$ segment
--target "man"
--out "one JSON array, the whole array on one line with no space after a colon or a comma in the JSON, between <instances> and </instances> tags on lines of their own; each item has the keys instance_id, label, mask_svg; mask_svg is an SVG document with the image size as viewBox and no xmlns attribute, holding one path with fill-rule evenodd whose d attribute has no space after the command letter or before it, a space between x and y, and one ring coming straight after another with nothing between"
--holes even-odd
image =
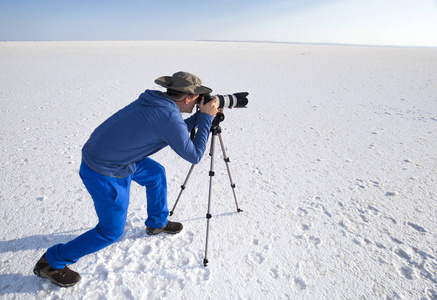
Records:
<instances>
[{"instance_id":1,"label":"man","mask_svg":"<svg viewBox=\"0 0 437 300\"><path fill-rule=\"evenodd\" d=\"M168 221L166 174L163 167L148 157L168 145L180 156L191 163L196 164L201 160L206 147L213 118L217 113L218 103L216 99L205 104L201 101L199 105L200 111L184 121L180 113L184 112L191 113L200 94L209 93L213 90L203 86L199 78L187 72L178 72L170 76L162 76L154 82L168 89L166 93L147 89L138 99L116 113L96 128L82 149L82 163L80 169L80 176L93 200L99 222L97 226L65 244L59 244L49 248L33 269L35 274L44 278L48 278L54 283L61 286L71 286L77 283L81 278L79 274L69 269L66 265L77 262L79 258L102 249L117 241L123 235L129 201L130 184L132 180L146 187L147 207L146 233L152 236L162 232L174 234L179 233L183 228L182 224ZM199 129L193 140L190 139L189 132L195 125Z\"/></svg>"}]
</instances>

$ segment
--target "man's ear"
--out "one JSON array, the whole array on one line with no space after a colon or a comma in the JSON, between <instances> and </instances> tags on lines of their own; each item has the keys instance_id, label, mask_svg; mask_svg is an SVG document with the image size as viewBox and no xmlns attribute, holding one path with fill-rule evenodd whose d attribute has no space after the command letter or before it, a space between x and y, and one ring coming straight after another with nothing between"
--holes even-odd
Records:
<instances>
[{"instance_id":1,"label":"man's ear","mask_svg":"<svg viewBox=\"0 0 437 300\"><path fill-rule=\"evenodd\" d=\"M191 101L189 100L191 100L189 95L187 95L184 100L184 103L187 104Z\"/></svg>"},{"instance_id":2,"label":"man's ear","mask_svg":"<svg viewBox=\"0 0 437 300\"><path fill-rule=\"evenodd\" d=\"M195 96L191 95L187 95L185 99L185 104L187 104L193 100Z\"/></svg>"}]
</instances>

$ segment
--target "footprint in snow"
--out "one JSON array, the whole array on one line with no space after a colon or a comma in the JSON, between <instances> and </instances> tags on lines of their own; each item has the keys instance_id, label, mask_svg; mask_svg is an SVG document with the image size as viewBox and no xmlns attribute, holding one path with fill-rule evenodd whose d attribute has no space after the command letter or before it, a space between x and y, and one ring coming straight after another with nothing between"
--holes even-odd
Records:
<instances>
[{"instance_id":1,"label":"footprint in snow","mask_svg":"<svg viewBox=\"0 0 437 300\"><path fill-rule=\"evenodd\" d=\"M399 273L405 277L406 279L413 280L414 278L414 270L412 268L405 266L402 267L398 269Z\"/></svg>"},{"instance_id":2,"label":"footprint in snow","mask_svg":"<svg viewBox=\"0 0 437 300\"><path fill-rule=\"evenodd\" d=\"M250 264L255 264L260 265L265 259L263 254L261 253L251 253L248 255L247 262Z\"/></svg>"},{"instance_id":3,"label":"footprint in snow","mask_svg":"<svg viewBox=\"0 0 437 300\"><path fill-rule=\"evenodd\" d=\"M427 232L424 228L420 226L410 222L406 223L414 229L418 231L423 233Z\"/></svg>"},{"instance_id":4,"label":"footprint in snow","mask_svg":"<svg viewBox=\"0 0 437 300\"><path fill-rule=\"evenodd\" d=\"M311 237L310 235L309 240L314 246L316 246L320 245L322 241L321 240L320 238L312 236Z\"/></svg>"},{"instance_id":5,"label":"footprint in snow","mask_svg":"<svg viewBox=\"0 0 437 300\"><path fill-rule=\"evenodd\" d=\"M407 253L407 252L400 248L397 248L394 252L400 257L404 259L409 262L411 259L411 255Z\"/></svg>"},{"instance_id":6,"label":"footprint in snow","mask_svg":"<svg viewBox=\"0 0 437 300\"><path fill-rule=\"evenodd\" d=\"M200 268L193 270L188 276L192 281L197 282L201 282L208 281L210 278L210 269L208 268Z\"/></svg>"},{"instance_id":7,"label":"footprint in snow","mask_svg":"<svg viewBox=\"0 0 437 300\"><path fill-rule=\"evenodd\" d=\"M300 291L305 290L307 286L306 285L305 281L301 278L295 277L293 281L294 285L295 288Z\"/></svg>"},{"instance_id":8,"label":"footprint in snow","mask_svg":"<svg viewBox=\"0 0 437 300\"><path fill-rule=\"evenodd\" d=\"M274 279L278 279L279 277L279 269L277 265L275 268L270 269L270 276Z\"/></svg>"},{"instance_id":9,"label":"footprint in snow","mask_svg":"<svg viewBox=\"0 0 437 300\"><path fill-rule=\"evenodd\" d=\"M322 210L325 215L331 218L332 216L330 212L322 205Z\"/></svg>"},{"instance_id":10,"label":"footprint in snow","mask_svg":"<svg viewBox=\"0 0 437 300\"><path fill-rule=\"evenodd\" d=\"M305 215L307 215L309 213L308 210L307 210L304 208L300 207L297 209Z\"/></svg>"},{"instance_id":11,"label":"footprint in snow","mask_svg":"<svg viewBox=\"0 0 437 300\"><path fill-rule=\"evenodd\" d=\"M255 174L263 175L263 174L260 170L259 168L256 168L254 171Z\"/></svg>"}]
</instances>

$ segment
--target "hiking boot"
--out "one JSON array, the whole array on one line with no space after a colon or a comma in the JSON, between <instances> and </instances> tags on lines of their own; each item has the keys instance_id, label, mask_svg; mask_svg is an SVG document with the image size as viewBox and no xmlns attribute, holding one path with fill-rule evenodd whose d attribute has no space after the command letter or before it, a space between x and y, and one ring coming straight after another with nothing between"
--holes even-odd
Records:
<instances>
[{"instance_id":1,"label":"hiking boot","mask_svg":"<svg viewBox=\"0 0 437 300\"><path fill-rule=\"evenodd\" d=\"M156 228L146 227L146 233L149 235L154 235L158 234L162 232L173 234L175 234L181 232L183 228L183 225L180 223L168 221L168 224L162 228Z\"/></svg>"},{"instance_id":2,"label":"hiking boot","mask_svg":"<svg viewBox=\"0 0 437 300\"><path fill-rule=\"evenodd\" d=\"M49 278L53 283L58 285L62 287L69 287L74 285L80 281L81 277L78 273L71 270L66 266L62 269L55 269L51 267L48 263L46 259L46 254L44 254L38 262L34 268L34 274L43 278Z\"/></svg>"}]
</instances>

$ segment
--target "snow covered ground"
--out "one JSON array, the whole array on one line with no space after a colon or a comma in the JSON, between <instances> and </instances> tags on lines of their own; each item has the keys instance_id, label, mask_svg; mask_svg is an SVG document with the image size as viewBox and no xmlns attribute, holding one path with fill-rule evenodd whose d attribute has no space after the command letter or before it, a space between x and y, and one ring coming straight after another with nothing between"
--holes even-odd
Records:
<instances>
[{"instance_id":1,"label":"snow covered ground","mask_svg":"<svg viewBox=\"0 0 437 300\"><path fill-rule=\"evenodd\" d=\"M248 43L190 42L5 42L0 44L0 175L0 297L4 299L424 299L437 299L437 160L437 49L387 48ZM82 282L71 288L60 288L32 274L33 266L47 248L56 243L66 242L97 224L92 202L77 173L81 160L81 148L95 127L146 89L159 89L153 79L182 70L194 73L217 93L249 92L249 106L244 109L226 110L222 128L239 204L243 212L237 213L224 163L218 146L211 212L208 267L203 266L205 242L210 159L207 153L194 172L171 219L183 222L185 230L177 235L147 236L143 222L146 218L145 191L133 183L126 232L119 242L97 253L85 257L70 267L82 274ZM168 148L153 156L167 169L170 209L191 166Z\"/></svg>"}]
</instances>

